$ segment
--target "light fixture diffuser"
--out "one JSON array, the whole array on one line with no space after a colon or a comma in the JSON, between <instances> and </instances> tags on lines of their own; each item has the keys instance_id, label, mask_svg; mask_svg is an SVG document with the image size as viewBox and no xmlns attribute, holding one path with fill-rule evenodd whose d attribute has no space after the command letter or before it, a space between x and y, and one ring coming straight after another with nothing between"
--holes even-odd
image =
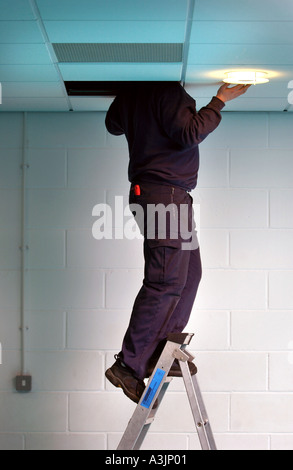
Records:
<instances>
[{"instance_id":1,"label":"light fixture diffuser","mask_svg":"<svg viewBox=\"0 0 293 470\"><path fill-rule=\"evenodd\" d=\"M254 85L261 84L269 82L268 75L266 72L258 71L238 70L240 71L231 71L225 72L226 77L223 81L226 83L233 84Z\"/></svg>"}]
</instances>

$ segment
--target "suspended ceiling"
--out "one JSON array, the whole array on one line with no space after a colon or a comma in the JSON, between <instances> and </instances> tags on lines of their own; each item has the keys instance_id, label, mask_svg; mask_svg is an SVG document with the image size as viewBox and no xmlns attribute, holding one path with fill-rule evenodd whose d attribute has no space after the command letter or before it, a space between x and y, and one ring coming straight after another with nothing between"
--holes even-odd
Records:
<instances>
[{"instance_id":1,"label":"suspended ceiling","mask_svg":"<svg viewBox=\"0 0 293 470\"><path fill-rule=\"evenodd\" d=\"M287 86L293 79L293 0L247 0L243 2L230 0L0 0L0 81L2 85L2 103L0 111L84 111L107 110L113 98L90 96L68 96L64 82L125 81L182 81L188 91L197 101L198 108L205 105L216 92L226 70L253 68L269 72L270 84L253 86L245 96L227 104L226 111L293 111L293 106L289 104L288 96L291 89Z\"/></svg>"}]
</instances>

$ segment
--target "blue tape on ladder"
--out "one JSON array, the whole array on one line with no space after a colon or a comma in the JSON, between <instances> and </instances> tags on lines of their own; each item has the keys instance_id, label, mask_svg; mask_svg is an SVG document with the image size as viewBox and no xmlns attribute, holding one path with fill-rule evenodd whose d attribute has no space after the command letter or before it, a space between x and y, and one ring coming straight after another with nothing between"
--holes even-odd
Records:
<instances>
[{"instance_id":1,"label":"blue tape on ladder","mask_svg":"<svg viewBox=\"0 0 293 470\"><path fill-rule=\"evenodd\" d=\"M145 396L141 404L141 406L146 407L144 408L149 408L156 394L159 387L160 386L165 374L165 371L161 369L157 369L157 370L150 384L147 389Z\"/></svg>"}]
</instances>

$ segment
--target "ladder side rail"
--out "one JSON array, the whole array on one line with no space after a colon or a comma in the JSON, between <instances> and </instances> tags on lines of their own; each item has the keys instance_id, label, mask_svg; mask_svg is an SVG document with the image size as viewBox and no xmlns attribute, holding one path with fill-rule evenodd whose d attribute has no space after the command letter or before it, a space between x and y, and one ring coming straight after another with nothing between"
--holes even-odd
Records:
<instances>
[{"instance_id":1,"label":"ladder side rail","mask_svg":"<svg viewBox=\"0 0 293 470\"><path fill-rule=\"evenodd\" d=\"M212 443L210 443L209 437L206 432L206 422L207 418L203 416L203 412L198 401L197 394L195 390L194 385L189 369L188 362L180 361L180 365L185 385L186 390L195 424L202 450L212 450Z\"/></svg>"},{"instance_id":2,"label":"ladder side rail","mask_svg":"<svg viewBox=\"0 0 293 470\"><path fill-rule=\"evenodd\" d=\"M211 425L209 418L203 399L196 375L195 374L192 378L193 386L196 394L200 409L201 409L203 418L205 422L205 430L208 437L211 449L212 450L217 450L217 448L214 437Z\"/></svg>"}]
</instances>

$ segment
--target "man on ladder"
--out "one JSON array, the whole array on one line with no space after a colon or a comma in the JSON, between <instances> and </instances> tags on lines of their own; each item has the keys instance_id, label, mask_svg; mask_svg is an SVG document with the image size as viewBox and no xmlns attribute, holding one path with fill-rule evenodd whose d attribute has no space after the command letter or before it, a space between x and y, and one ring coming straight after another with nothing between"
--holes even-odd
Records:
<instances>
[{"instance_id":1,"label":"man on ladder","mask_svg":"<svg viewBox=\"0 0 293 470\"><path fill-rule=\"evenodd\" d=\"M128 329L125 335L121 351L116 357L116 361L106 373L106 377L114 386L122 388L125 395L135 402L139 402L145 390L144 378L152 376L156 364L166 344L168 335L182 332L188 323L201 278L201 261L193 217L192 199L189 193L196 187L199 167L199 144L219 126L224 103L247 92L248 86L238 85L230 88L228 84L223 85L208 105L197 112L195 102L178 82L149 82L132 84L119 93L107 113L106 126L109 132L114 135L125 134L129 145L130 160L129 165L129 179L131 183L130 200L136 220L144 237L145 275L142 287L135 301ZM182 372L179 361L175 359L169 372L169 376L182 377ZM196 374L196 366L188 360L190 375ZM159 219L162 212L165 217L165 224ZM158 208L162 208L166 211L160 212Z\"/></svg>"}]
</instances>

